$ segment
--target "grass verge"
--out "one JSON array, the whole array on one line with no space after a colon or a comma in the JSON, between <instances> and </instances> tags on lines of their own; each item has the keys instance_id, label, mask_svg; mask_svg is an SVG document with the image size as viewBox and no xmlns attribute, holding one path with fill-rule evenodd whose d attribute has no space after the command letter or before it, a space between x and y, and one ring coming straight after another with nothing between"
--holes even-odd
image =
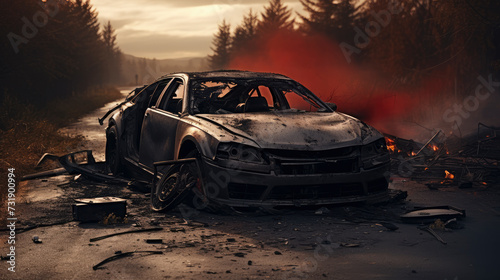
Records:
<instances>
[{"instance_id":1,"label":"grass verge","mask_svg":"<svg viewBox=\"0 0 500 280\"><path fill-rule=\"evenodd\" d=\"M65 154L73 151L83 140L82 136L72 137L58 133L58 129L73 122L87 113L122 97L117 89L105 87L91 89L87 92L64 99L53 101L38 107L33 104L26 104L9 95L4 95L0 108L0 217L4 217L6 208L3 203L7 194L7 174L8 168L15 168L16 180L17 184L22 176L35 172L34 166L44 153ZM1 226L6 220L2 219Z\"/></svg>"}]
</instances>

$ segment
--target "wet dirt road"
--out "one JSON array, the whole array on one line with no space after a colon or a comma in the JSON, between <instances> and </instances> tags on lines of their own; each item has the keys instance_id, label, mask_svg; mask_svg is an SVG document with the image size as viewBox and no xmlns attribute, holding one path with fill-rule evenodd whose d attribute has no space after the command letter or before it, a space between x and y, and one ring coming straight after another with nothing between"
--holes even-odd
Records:
<instances>
[{"instance_id":1,"label":"wet dirt road","mask_svg":"<svg viewBox=\"0 0 500 280\"><path fill-rule=\"evenodd\" d=\"M122 101L122 99L109 103L83 117L76 122L60 130L60 133L72 135L82 135L85 139L82 149L88 149L93 150L94 157L98 161L104 161L105 132L107 118L102 127L97 120L102 117L107 112ZM124 97L134 88L118 88Z\"/></svg>"},{"instance_id":2,"label":"wet dirt road","mask_svg":"<svg viewBox=\"0 0 500 280\"><path fill-rule=\"evenodd\" d=\"M200 212L186 206L165 214L154 213L149 208L149 194L124 185L105 185L68 175L23 182L30 191L18 200L19 217L15 247L15 272L8 271L9 264L3 258L0 265L0 279L244 279L499 279L498 253L500 248L500 186L476 187L471 189L445 188L433 191L422 185L395 177L391 188L408 191L408 200L377 207L357 205L335 207L321 213L315 209L293 210L272 214L231 212L220 214ZM461 221L463 229L436 232L448 243L442 244L428 233L418 229L418 225L400 223L398 215L415 206L453 205L467 210L467 217ZM127 199L128 222L117 224L81 223L72 221L71 206L75 198L95 197L114 196ZM88 138L84 147L93 149L97 159L104 159L104 128L96 123L106 109L91 114L65 131L79 133ZM91 238L124 231L160 227L160 231L126 234L92 242ZM134 251L138 253L106 263L94 271L94 266L105 259L119 254ZM380 221L390 222L400 228L394 231L381 226ZM0 255L4 257L11 251L6 244L2 244ZM36 235L43 241L38 244L31 240ZM156 239L162 243L148 243L147 239ZM140 253L139 251L154 251L162 254Z\"/></svg>"}]
</instances>

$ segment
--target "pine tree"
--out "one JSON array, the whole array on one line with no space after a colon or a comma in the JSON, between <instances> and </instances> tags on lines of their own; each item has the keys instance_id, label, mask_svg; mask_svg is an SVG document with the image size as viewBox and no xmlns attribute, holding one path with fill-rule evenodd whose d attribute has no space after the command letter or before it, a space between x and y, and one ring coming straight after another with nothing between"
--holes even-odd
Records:
<instances>
[{"instance_id":1,"label":"pine tree","mask_svg":"<svg viewBox=\"0 0 500 280\"><path fill-rule=\"evenodd\" d=\"M342 0L337 4L337 8L335 12L335 19L334 23L335 27L334 36L339 42L351 41L354 37L355 33L354 34L353 28L358 18L358 11L359 7L355 7L353 0Z\"/></svg>"},{"instance_id":2,"label":"pine tree","mask_svg":"<svg viewBox=\"0 0 500 280\"><path fill-rule=\"evenodd\" d=\"M299 16L303 22L303 30L307 32L317 32L325 34L333 34L335 27L335 13L337 6L332 0L300 0L300 2L303 6L304 10L310 15L308 17L299 14Z\"/></svg>"},{"instance_id":3,"label":"pine tree","mask_svg":"<svg viewBox=\"0 0 500 280\"><path fill-rule=\"evenodd\" d=\"M232 38L231 51L231 55L235 55L237 53L243 52L247 50L252 48L252 43L253 43L257 33L257 28L259 21L257 15L250 10L248 14L244 16L242 23L236 28L234 35Z\"/></svg>"},{"instance_id":4,"label":"pine tree","mask_svg":"<svg viewBox=\"0 0 500 280\"><path fill-rule=\"evenodd\" d=\"M306 32L316 32L327 35L327 36L340 42L353 40L354 34L353 27L356 23L358 18L358 13L359 7L356 7L353 0L342 0L338 1L330 0L299 0L308 14L308 16L299 15L303 22L303 26L302 29Z\"/></svg>"},{"instance_id":5,"label":"pine tree","mask_svg":"<svg viewBox=\"0 0 500 280\"><path fill-rule=\"evenodd\" d=\"M293 30L294 26L294 20L291 16L291 9L284 5L281 0L270 0L269 5L270 6L264 7L264 11L261 15L262 19L258 25L257 31L259 35L268 35L280 30Z\"/></svg>"},{"instance_id":6,"label":"pine tree","mask_svg":"<svg viewBox=\"0 0 500 280\"><path fill-rule=\"evenodd\" d=\"M230 58L231 38L230 24L228 24L225 20L218 26L218 31L214 38L212 42L212 48L211 48L214 53L213 55L209 55L209 60L210 68L214 70L218 70L226 68L228 66Z\"/></svg>"},{"instance_id":7,"label":"pine tree","mask_svg":"<svg viewBox=\"0 0 500 280\"><path fill-rule=\"evenodd\" d=\"M104 45L105 58L104 61L104 68L107 78L107 82L115 83L118 82L121 76L121 52L116 42L116 37L115 30L111 24L109 20L108 23L104 25L103 30L101 34Z\"/></svg>"}]
</instances>

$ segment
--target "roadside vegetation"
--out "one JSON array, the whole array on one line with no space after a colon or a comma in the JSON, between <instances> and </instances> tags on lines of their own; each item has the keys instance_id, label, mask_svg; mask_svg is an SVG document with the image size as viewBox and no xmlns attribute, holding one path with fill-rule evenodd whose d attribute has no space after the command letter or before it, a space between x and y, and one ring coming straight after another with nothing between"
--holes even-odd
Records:
<instances>
[{"instance_id":1,"label":"roadside vegetation","mask_svg":"<svg viewBox=\"0 0 500 280\"><path fill-rule=\"evenodd\" d=\"M311 58L319 55L326 59L329 53L339 53L343 56L335 61L338 64L346 63L367 68L374 68L385 76L390 77L392 86L412 86L439 72L451 73L449 82L454 85L457 94L468 94L477 84L477 74L500 73L500 35L498 26L500 22L500 2L491 0L468 0L464 1L444 0L410 0L406 1L380 0L357 1L353 0L299 0L305 12L295 14L282 0L269 0L262 13L256 13L251 10L244 16L240 24L233 28L226 20L222 22L213 38L212 47L213 53L209 57L210 67L215 70L234 67L236 61L247 55L258 61L263 52L276 48L273 56L281 65L286 63L282 56L300 46L300 38L305 38L308 46L301 55ZM314 45L318 43L317 36L322 36L322 53L314 53ZM272 37L287 41L278 47L272 44ZM273 62L265 61L268 65Z\"/></svg>"},{"instance_id":2,"label":"roadside vegetation","mask_svg":"<svg viewBox=\"0 0 500 280\"><path fill-rule=\"evenodd\" d=\"M67 1L53 0L17 0L10 3L0 18L0 32L4 39L0 41L0 179L0 203L6 196L7 168L15 168L16 182L23 176L34 171L34 165L44 153L64 154L77 148L83 138L59 134L58 129L72 122L87 113L121 97L120 92L113 86L122 82L120 69L122 54L116 43L116 34L110 22L101 26L98 21L98 14L88 0L71 0Z\"/></svg>"},{"instance_id":3,"label":"roadside vegetation","mask_svg":"<svg viewBox=\"0 0 500 280\"><path fill-rule=\"evenodd\" d=\"M0 122L2 129L0 129L0 178L1 182L7 182L7 168L15 168L16 181L18 186L22 176L35 172L35 165L44 153L49 153L60 155L77 150L83 140L83 136L71 136L58 133L58 129L73 122L89 112L117 99L123 97L118 90L112 87L101 87L90 89L81 94L53 101L42 107L20 101L13 96L4 96L0 106ZM7 184L0 184L0 192L5 195ZM5 198L3 194L0 200L0 206Z\"/></svg>"},{"instance_id":4,"label":"roadside vegetation","mask_svg":"<svg viewBox=\"0 0 500 280\"><path fill-rule=\"evenodd\" d=\"M297 80L324 100L336 103L341 111L354 116L389 134L396 134L408 131L406 124L397 129L392 122L396 120L425 127L440 127L451 132L455 122L460 123L470 112L461 111L461 105L476 112L480 105L483 112L496 112L491 99L486 102L479 102L475 95L483 94L488 97L494 91L493 84L500 78L500 2L491 0L409 0L405 1L385 0L299 0L304 11L296 13L283 0L270 0L258 14L250 9L237 26L223 20L213 38L212 46L213 53L208 57L211 69L233 69L280 73ZM478 122L495 124L498 118L484 118L478 112L461 131L472 130Z\"/></svg>"}]
</instances>

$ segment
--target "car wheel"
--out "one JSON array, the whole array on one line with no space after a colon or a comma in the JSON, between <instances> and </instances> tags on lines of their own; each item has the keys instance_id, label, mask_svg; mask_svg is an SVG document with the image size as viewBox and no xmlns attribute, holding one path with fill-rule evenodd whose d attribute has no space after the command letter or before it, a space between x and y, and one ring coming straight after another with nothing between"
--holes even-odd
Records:
<instances>
[{"instance_id":1,"label":"car wheel","mask_svg":"<svg viewBox=\"0 0 500 280\"><path fill-rule=\"evenodd\" d=\"M151 187L151 206L154 211L168 211L173 209L183 201L191 192L198 182L196 170L191 168L193 164L195 169L197 164L193 163L186 163L188 164L177 165L172 167L164 174L163 174L158 182Z\"/></svg>"},{"instance_id":2,"label":"car wheel","mask_svg":"<svg viewBox=\"0 0 500 280\"><path fill-rule=\"evenodd\" d=\"M121 155L119 150L118 139L118 134L116 126L111 126L108 130L105 150L105 154L106 164L109 170L113 175L117 175L123 171L123 166L121 162Z\"/></svg>"}]
</instances>

